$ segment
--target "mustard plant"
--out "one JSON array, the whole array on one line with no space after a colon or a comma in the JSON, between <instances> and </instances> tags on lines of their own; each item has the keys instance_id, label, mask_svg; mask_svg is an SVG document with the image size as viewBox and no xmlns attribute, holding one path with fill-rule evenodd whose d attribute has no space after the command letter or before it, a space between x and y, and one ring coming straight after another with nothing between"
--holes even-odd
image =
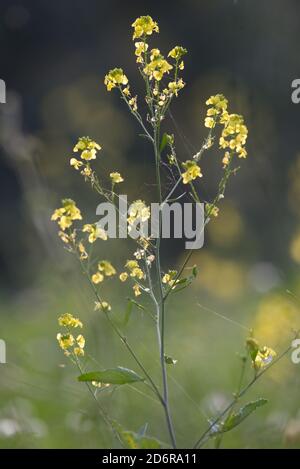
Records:
<instances>
[{"instance_id":1,"label":"mustard plant","mask_svg":"<svg viewBox=\"0 0 300 469\"><path fill-rule=\"evenodd\" d=\"M200 192L201 179L204 175L201 166L202 157L214 146L220 150L221 177L214 197L205 203L204 216L204 225L218 216L220 205L230 178L237 173L239 159L247 158L246 143L248 131L242 116L229 111L229 102L223 94L217 94L206 99L207 111L204 123L207 134L199 150L188 161L182 161L178 155L174 135L162 131L169 113L170 105L181 93L186 84L183 78L184 60L187 50L181 46L174 46L166 56L157 48L152 48L150 44L151 36L159 32L159 25L149 16L141 16L132 23L134 48L138 71L145 85L146 113L140 110L140 98L134 93L123 68L114 68L105 75L104 82L108 92L116 91L137 123L153 151L153 163L155 171L156 200L160 207L158 219L158 234L156 238L142 235L132 241L134 246L132 258L124 260L124 268L120 271L108 260L93 254L89 247L96 243L100 243L100 252L105 252L105 243L110 235L97 222L81 224L83 218L80 210L72 199L64 199L60 208L54 211L52 219L58 223L60 237L67 249L76 256L95 296L95 310L103 313L111 327L133 359L137 369L133 370L119 366L95 371L86 371L82 361L85 354L85 340L83 334L73 333L83 327L82 321L69 312L61 315L58 320L61 330L56 337L63 352L79 369L79 381L85 382L100 411L101 415L122 446L134 448L157 448L165 446L177 447L176 431L170 406L167 367L176 364L176 360L165 353L165 342L167 327L165 319L169 296L188 287L197 275L197 267L190 263L194 250L190 249L179 267L170 266L169 271L163 271L161 243L162 208L174 199L177 188L183 187L186 196L196 204L203 202ZM130 383L139 383L150 387L162 407L169 443L161 443L157 438L148 436L145 432L135 433L124 429L109 416L97 394L99 388L118 386ZM150 297L153 307L151 315L157 336L157 347L161 372L161 382L156 382L123 332L113 315L114 307L110 299L103 296L102 286L110 278L115 278L115 282L128 283L132 296L128 305L128 315L134 304L143 309L143 298ZM239 400L258 379L285 354L289 351L290 347L277 357L275 351L266 346L260 346L251 333L246 343L245 353L241 357L241 377L232 401L213 421L209 422L206 430L190 446L196 448L202 447L209 439L214 439L217 448L220 444L224 433L234 428L256 409L266 403L265 398L249 402L238 410L234 409ZM104 186L102 174L98 175L96 168L98 154L103 151L100 144L88 137L81 137L73 148L76 157L71 157L70 164L102 199L118 208L119 188L126 178L115 170L109 174L110 185ZM143 199L130 202L126 222L129 233L138 223L150 220L150 208ZM253 378L248 384L244 384L244 374L250 361L253 371ZM172 186L166 193L164 180L166 170L172 175Z\"/></svg>"}]
</instances>

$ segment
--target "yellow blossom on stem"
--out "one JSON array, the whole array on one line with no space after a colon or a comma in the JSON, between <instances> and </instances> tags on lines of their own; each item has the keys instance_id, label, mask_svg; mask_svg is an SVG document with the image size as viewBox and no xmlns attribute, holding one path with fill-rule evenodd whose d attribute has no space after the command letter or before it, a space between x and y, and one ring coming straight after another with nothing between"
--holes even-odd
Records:
<instances>
[{"instance_id":1,"label":"yellow blossom on stem","mask_svg":"<svg viewBox=\"0 0 300 469\"><path fill-rule=\"evenodd\" d=\"M88 257L88 255L85 248L84 244L81 242L79 242L78 247L79 252L80 256L80 259L83 260L87 259Z\"/></svg>"},{"instance_id":2,"label":"yellow blossom on stem","mask_svg":"<svg viewBox=\"0 0 300 469\"><path fill-rule=\"evenodd\" d=\"M122 272L119 276L119 278L121 282L125 282L126 281L128 277L128 273L126 272Z\"/></svg>"},{"instance_id":3,"label":"yellow blossom on stem","mask_svg":"<svg viewBox=\"0 0 300 469\"><path fill-rule=\"evenodd\" d=\"M146 42L142 41L140 42L136 42L135 45L136 51L135 49L135 54L137 57L137 63L142 63L144 62L143 55L148 49L148 45Z\"/></svg>"},{"instance_id":4,"label":"yellow blossom on stem","mask_svg":"<svg viewBox=\"0 0 300 469\"><path fill-rule=\"evenodd\" d=\"M175 94L176 98L178 95L178 91L182 89L185 85L185 84L182 79L180 79L179 80L172 82L170 82L168 83L168 87L171 92L171 93Z\"/></svg>"},{"instance_id":5,"label":"yellow blossom on stem","mask_svg":"<svg viewBox=\"0 0 300 469\"><path fill-rule=\"evenodd\" d=\"M257 354L253 363L253 366L258 370L263 368L269 365L277 355L275 351L269 347L265 346L263 348L259 350Z\"/></svg>"},{"instance_id":6,"label":"yellow blossom on stem","mask_svg":"<svg viewBox=\"0 0 300 469\"><path fill-rule=\"evenodd\" d=\"M136 297L140 295L141 295L141 293L140 286L138 284L134 284L132 288L133 288L134 293Z\"/></svg>"},{"instance_id":7,"label":"yellow blossom on stem","mask_svg":"<svg viewBox=\"0 0 300 469\"><path fill-rule=\"evenodd\" d=\"M74 167L77 171L78 170L82 167L83 163L84 162L80 162L82 161L75 159L77 158L71 158L70 161L70 165Z\"/></svg>"},{"instance_id":8,"label":"yellow blossom on stem","mask_svg":"<svg viewBox=\"0 0 300 469\"><path fill-rule=\"evenodd\" d=\"M128 79L121 68L116 68L114 69L109 71L109 73L105 76L104 83L106 86L108 91L110 91L114 88L118 86L124 85L124 86L128 84Z\"/></svg>"},{"instance_id":9,"label":"yellow blossom on stem","mask_svg":"<svg viewBox=\"0 0 300 469\"><path fill-rule=\"evenodd\" d=\"M139 200L134 201L130 206L128 212L129 216L127 219L129 225L132 225L135 221L139 220L140 222L144 222L150 218L150 207L146 206L145 202L139 199Z\"/></svg>"},{"instance_id":10,"label":"yellow blossom on stem","mask_svg":"<svg viewBox=\"0 0 300 469\"><path fill-rule=\"evenodd\" d=\"M93 274L91 278L93 283L96 284L101 283L104 279L104 275L99 272L95 272L97 273Z\"/></svg>"},{"instance_id":11,"label":"yellow blossom on stem","mask_svg":"<svg viewBox=\"0 0 300 469\"><path fill-rule=\"evenodd\" d=\"M128 103L130 107L131 107L134 112L137 111L138 107L137 106L137 96L132 97L131 99L129 99Z\"/></svg>"},{"instance_id":12,"label":"yellow blossom on stem","mask_svg":"<svg viewBox=\"0 0 300 469\"><path fill-rule=\"evenodd\" d=\"M113 183L113 184L117 184L123 182L124 180L124 179L119 172L112 172L111 174L110 172L110 177Z\"/></svg>"},{"instance_id":13,"label":"yellow blossom on stem","mask_svg":"<svg viewBox=\"0 0 300 469\"><path fill-rule=\"evenodd\" d=\"M74 152L78 152L81 151L81 156L80 154L81 159L87 161L91 160L96 159L97 151L101 150L101 146L96 142L92 140L88 137L80 137L78 141L73 150ZM72 158L70 162L71 165L75 167L75 169L79 169L80 166L78 161L74 158Z\"/></svg>"},{"instance_id":14,"label":"yellow blossom on stem","mask_svg":"<svg viewBox=\"0 0 300 469\"><path fill-rule=\"evenodd\" d=\"M104 273L105 276L112 276L116 274L116 270L115 269L109 261L103 260L98 263L98 267L99 271Z\"/></svg>"},{"instance_id":15,"label":"yellow blossom on stem","mask_svg":"<svg viewBox=\"0 0 300 469\"><path fill-rule=\"evenodd\" d=\"M130 274L130 277L137 278L140 280L145 278L145 276L143 270L140 268L138 263L137 260L128 260L125 265L125 267L129 270Z\"/></svg>"},{"instance_id":16,"label":"yellow blossom on stem","mask_svg":"<svg viewBox=\"0 0 300 469\"><path fill-rule=\"evenodd\" d=\"M106 240L109 238L108 237L105 231L100 227L96 224L85 224L83 227L82 231L85 232L89 233L88 241L91 243L93 243L98 239Z\"/></svg>"},{"instance_id":17,"label":"yellow blossom on stem","mask_svg":"<svg viewBox=\"0 0 300 469\"><path fill-rule=\"evenodd\" d=\"M174 287L176 282L175 283L175 278L177 274L177 271L175 270L169 270L162 278L162 283L167 284L171 287Z\"/></svg>"},{"instance_id":18,"label":"yellow blossom on stem","mask_svg":"<svg viewBox=\"0 0 300 469\"><path fill-rule=\"evenodd\" d=\"M168 57L171 57L175 59L175 60L179 60L180 59L187 53L187 49L184 48L180 46L176 46L168 53Z\"/></svg>"},{"instance_id":19,"label":"yellow blossom on stem","mask_svg":"<svg viewBox=\"0 0 300 469\"><path fill-rule=\"evenodd\" d=\"M58 333L57 335L57 339L60 347L64 350L66 350L74 345L75 341L75 340L72 334L68 333L64 334Z\"/></svg>"},{"instance_id":20,"label":"yellow blossom on stem","mask_svg":"<svg viewBox=\"0 0 300 469\"><path fill-rule=\"evenodd\" d=\"M132 23L132 27L134 28L133 39L138 38L139 38L146 35L150 35L154 32L159 32L159 28L157 23L151 18L152 17L148 15L146 16L142 16L138 18Z\"/></svg>"},{"instance_id":21,"label":"yellow blossom on stem","mask_svg":"<svg viewBox=\"0 0 300 469\"><path fill-rule=\"evenodd\" d=\"M170 70L172 70L173 66L167 62L167 60L160 54L158 49L155 49L151 51L150 61L143 70L145 74L149 76L150 79L154 78L156 81L160 81L163 77L165 73L169 73Z\"/></svg>"},{"instance_id":22,"label":"yellow blossom on stem","mask_svg":"<svg viewBox=\"0 0 300 469\"><path fill-rule=\"evenodd\" d=\"M72 226L74 220L81 220L82 218L80 210L76 206L75 202L71 199L64 199L62 202L62 207L55 210L51 217L51 221L57 221L58 224L63 231L68 228Z\"/></svg>"},{"instance_id":23,"label":"yellow blossom on stem","mask_svg":"<svg viewBox=\"0 0 300 469\"><path fill-rule=\"evenodd\" d=\"M78 327L82 328L83 326L82 322L77 318L75 318L72 314L68 313L66 313L64 314L58 318L58 322L60 326L68 327L72 327L76 328Z\"/></svg>"},{"instance_id":24,"label":"yellow blossom on stem","mask_svg":"<svg viewBox=\"0 0 300 469\"><path fill-rule=\"evenodd\" d=\"M203 176L200 168L195 161L189 160L185 161L187 162L182 163L183 168L186 170L182 175L183 180L183 184L187 184L192 181L196 179L197 177L201 177Z\"/></svg>"},{"instance_id":25,"label":"yellow blossom on stem","mask_svg":"<svg viewBox=\"0 0 300 469\"><path fill-rule=\"evenodd\" d=\"M97 301L99 302L95 302L95 311L100 310L104 311L102 312L107 312L111 311L111 306L108 302L104 301L101 302Z\"/></svg>"}]
</instances>

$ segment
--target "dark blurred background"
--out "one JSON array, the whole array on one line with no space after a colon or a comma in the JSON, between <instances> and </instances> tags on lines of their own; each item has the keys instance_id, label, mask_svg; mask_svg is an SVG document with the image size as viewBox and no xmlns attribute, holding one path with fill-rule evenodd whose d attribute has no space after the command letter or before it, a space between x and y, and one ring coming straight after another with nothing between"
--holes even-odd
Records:
<instances>
[{"instance_id":1,"label":"dark blurred background","mask_svg":"<svg viewBox=\"0 0 300 469\"><path fill-rule=\"evenodd\" d=\"M89 135L103 146L98 168L102 173L117 169L126 177L125 191L132 197L150 199L153 189L152 156L144 140L137 137L139 130L116 93L107 93L102 81L106 72L116 66L122 67L139 97L143 91L136 68L131 24L138 15L150 14L159 24L161 33L150 40L165 53L177 44L188 48L184 77L187 85L172 108L173 119L165 123L165 129L175 134L180 159L187 159L199 148L207 132L203 125L206 97L220 92L228 96L231 111L243 114L249 129L248 158L241 162L241 170L231 183L218 219L207 228L205 247L195 256L199 266L199 276L190 295L182 296L176 303L170 343L185 368L175 372L177 381L186 384L185 401L176 418L182 423L181 445L187 444L188 437L195 434L197 426L192 410L187 418L186 406L198 406L203 427L203 409L225 402L235 383L238 365L234 354L242 348L246 332L242 327L235 329L224 316L254 329L261 340L276 348L289 341L291 329L299 325L300 261L300 157L299 138L300 106L291 102L291 82L299 77L300 3L296 0L191 0L166 2L134 1L2 1L0 7L1 77L7 85L7 103L0 105L0 278L1 336L7 341L8 365L0 365L4 378L0 390L0 439L2 446L103 446L112 444L92 413L92 406L81 387L73 384L75 374L58 365L62 357L55 343L56 316L65 309L75 309L88 322L98 324L92 312L91 299L76 267L64 252L49 218L63 196L73 197L91 220L95 212L96 199L79 175L69 167L69 158L78 136ZM296 388L299 384L299 371L288 360L266 387L271 403L259 422L228 438L228 446L266 446L299 445L300 418ZM212 200L220 173L221 154L214 149L204 161L203 198ZM104 365L108 356L113 365L123 350L103 335L103 323L95 326L91 341L96 356L100 352ZM125 425L138 426L137 416L132 416L132 396L125 394L119 417ZM174 267L182 255L181 245L165 246L165 264ZM122 263L122 247L110 244L112 260ZM158 414L153 411L152 433L160 429ZM195 300L189 317L186 312L186 301ZM113 296L120 306L123 292L114 291ZM209 348L212 340L219 344L214 351ZM133 341L145 327L138 326ZM215 313L196 306L198 301ZM257 424L260 429L260 439L256 434ZM74 398L82 411L75 408Z\"/></svg>"}]
</instances>

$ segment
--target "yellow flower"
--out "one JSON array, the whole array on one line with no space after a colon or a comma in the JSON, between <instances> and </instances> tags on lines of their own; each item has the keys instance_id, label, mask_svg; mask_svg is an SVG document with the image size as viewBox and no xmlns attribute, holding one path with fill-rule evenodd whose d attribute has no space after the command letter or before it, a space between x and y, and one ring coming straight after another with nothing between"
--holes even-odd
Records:
<instances>
[{"instance_id":1,"label":"yellow flower","mask_svg":"<svg viewBox=\"0 0 300 469\"><path fill-rule=\"evenodd\" d=\"M134 284L136 285L132 285L134 286L132 287L135 295L136 297L140 295L141 295L140 286L138 284Z\"/></svg>"},{"instance_id":2,"label":"yellow flower","mask_svg":"<svg viewBox=\"0 0 300 469\"><path fill-rule=\"evenodd\" d=\"M127 87L123 89L123 92L125 96L129 96L131 95L130 90L129 84Z\"/></svg>"},{"instance_id":3,"label":"yellow flower","mask_svg":"<svg viewBox=\"0 0 300 469\"><path fill-rule=\"evenodd\" d=\"M76 206L75 202L71 199L64 199L62 202L63 206L60 208L55 210L51 217L51 220L56 221L60 227L64 231L71 226L74 220L81 220L82 218L80 210Z\"/></svg>"},{"instance_id":4,"label":"yellow flower","mask_svg":"<svg viewBox=\"0 0 300 469\"><path fill-rule=\"evenodd\" d=\"M228 101L222 94L218 94L213 96L212 96L206 101L206 105L211 105L215 108L221 111L223 111L227 109Z\"/></svg>"},{"instance_id":5,"label":"yellow flower","mask_svg":"<svg viewBox=\"0 0 300 469\"><path fill-rule=\"evenodd\" d=\"M173 82L169 82L168 85L168 87L171 92L172 93L176 95L174 96L178 96L178 91L182 89L185 85L185 84L182 79L180 79L178 80Z\"/></svg>"},{"instance_id":6,"label":"yellow flower","mask_svg":"<svg viewBox=\"0 0 300 469\"><path fill-rule=\"evenodd\" d=\"M128 277L128 273L126 272L122 272L119 276L119 278L121 282L125 282L126 281Z\"/></svg>"},{"instance_id":7,"label":"yellow flower","mask_svg":"<svg viewBox=\"0 0 300 469\"><path fill-rule=\"evenodd\" d=\"M107 240L108 238L106 232L96 224L85 224L83 227L82 231L84 232L88 232L89 234L88 240L90 243L94 243L98 238L103 240Z\"/></svg>"},{"instance_id":8,"label":"yellow flower","mask_svg":"<svg viewBox=\"0 0 300 469\"><path fill-rule=\"evenodd\" d=\"M148 15L146 16L142 16L136 19L132 25L133 29L134 27L133 39L138 38L139 38L146 35L150 35L154 32L159 32L158 24L151 18L152 17Z\"/></svg>"},{"instance_id":9,"label":"yellow flower","mask_svg":"<svg viewBox=\"0 0 300 469\"><path fill-rule=\"evenodd\" d=\"M106 86L108 91L110 91L117 86L124 85L124 86L128 84L128 80L126 76L121 68L116 68L114 69L109 71L109 73L105 76L104 83Z\"/></svg>"},{"instance_id":10,"label":"yellow flower","mask_svg":"<svg viewBox=\"0 0 300 469\"><path fill-rule=\"evenodd\" d=\"M249 337L246 342L252 362L253 366L257 371L269 365L277 355L275 351L272 348L265 346L261 349L258 342L254 337Z\"/></svg>"},{"instance_id":11,"label":"yellow flower","mask_svg":"<svg viewBox=\"0 0 300 469\"><path fill-rule=\"evenodd\" d=\"M128 103L131 107L133 111L137 111L137 96L135 96L131 98L128 102Z\"/></svg>"},{"instance_id":12,"label":"yellow flower","mask_svg":"<svg viewBox=\"0 0 300 469\"><path fill-rule=\"evenodd\" d=\"M82 349L85 347L85 337L84 339L83 334L82 336L81 334L77 336L76 341L79 347Z\"/></svg>"},{"instance_id":13,"label":"yellow flower","mask_svg":"<svg viewBox=\"0 0 300 469\"><path fill-rule=\"evenodd\" d=\"M84 356L84 351L83 349L79 347L75 347L74 350L73 349L75 355L78 356Z\"/></svg>"},{"instance_id":14,"label":"yellow flower","mask_svg":"<svg viewBox=\"0 0 300 469\"><path fill-rule=\"evenodd\" d=\"M143 70L145 74L149 76L150 79L154 78L155 80L160 81L163 77L165 73L169 73L169 71L174 67L168 63L161 54L160 54L158 49L153 49L151 52L151 62L149 62Z\"/></svg>"},{"instance_id":15,"label":"yellow flower","mask_svg":"<svg viewBox=\"0 0 300 469\"><path fill-rule=\"evenodd\" d=\"M125 265L125 266L130 272L130 276L134 278L138 278L140 280L145 278L144 272L143 271L139 266L138 262L135 260L128 260Z\"/></svg>"},{"instance_id":16,"label":"yellow flower","mask_svg":"<svg viewBox=\"0 0 300 469\"><path fill-rule=\"evenodd\" d=\"M100 310L104 311L102 312L107 312L111 311L111 306L108 302L104 301L100 302L96 302L95 305L95 311Z\"/></svg>"},{"instance_id":17,"label":"yellow flower","mask_svg":"<svg viewBox=\"0 0 300 469\"><path fill-rule=\"evenodd\" d=\"M92 282L95 284L101 283L104 279L104 275L99 272L98 272L92 275Z\"/></svg>"},{"instance_id":18,"label":"yellow flower","mask_svg":"<svg viewBox=\"0 0 300 469\"><path fill-rule=\"evenodd\" d=\"M71 158L70 163L70 165L74 167L77 170L81 169L80 168L83 164L83 163L75 158Z\"/></svg>"},{"instance_id":19,"label":"yellow flower","mask_svg":"<svg viewBox=\"0 0 300 469\"><path fill-rule=\"evenodd\" d=\"M180 46L176 46L168 53L168 57L171 57L175 59L175 60L179 60L182 57L187 53L187 49L184 48Z\"/></svg>"},{"instance_id":20,"label":"yellow flower","mask_svg":"<svg viewBox=\"0 0 300 469\"><path fill-rule=\"evenodd\" d=\"M98 267L99 271L104 273L105 276L112 276L116 274L116 270L115 269L109 261L103 260L98 263Z\"/></svg>"},{"instance_id":21,"label":"yellow flower","mask_svg":"<svg viewBox=\"0 0 300 469\"><path fill-rule=\"evenodd\" d=\"M175 285L175 278L177 274L177 271L175 270L169 270L167 274L165 274L162 278L162 283L167 284L172 287L176 286ZM178 281L177 279L177 281L176 284Z\"/></svg>"},{"instance_id":22,"label":"yellow flower","mask_svg":"<svg viewBox=\"0 0 300 469\"><path fill-rule=\"evenodd\" d=\"M75 342L75 340L72 334L69 333L65 334L58 333L57 335L57 339L60 347L64 350L65 350L73 346Z\"/></svg>"},{"instance_id":23,"label":"yellow flower","mask_svg":"<svg viewBox=\"0 0 300 469\"><path fill-rule=\"evenodd\" d=\"M113 183L116 184L120 183L124 181L124 179L119 172L112 172L111 174L110 172L110 177Z\"/></svg>"},{"instance_id":24,"label":"yellow flower","mask_svg":"<svg viewBox=\"0 0 300 469\"><path fill-rule=\"evenodd\" d=\"M91 160L96 159L97 151L101 150L101 146L96 142L92 140L88 137L80 137L78 141L73 150L74 152L78 152L81 151L81 159L87 161ZM79 169L80 166L78 161L74 158L72 158L70 162L71 165L75 167L75 169Z\"/></svg>"},{"instance_id":25,"label":"yellow flower","mask_svg":"<svg viewBox=\"0 0 300 469\"><path fill-rule=\"evenodd\" d=\"M260 369L265 367L269 365L277 355L275 351L269 347L264 346L263 348L259 350L257 354L253 363L253 365L256 369Z\"/></svg>"},{"instance_id":26,"label":"yellow flower","mask_svg":"<svg viewBox=\"0 0 300 469\"><path fill-rule=\"evenodd\" d=\"M217 217L219 213L219 208L213 204L211 204L207 203L206 206L207 212L209 216L212 216Z\"/></svg>"},{"instance_id":27,"label":"yellow flower","mask_svg":"<svg viewBox=\"0 0 300 469\"><path fill-rule=\"evenodd\" d=\"M214 128L216 124L216 122L214 118L210 117L206 117L205 120L205 127L210 128Z\"/></svg>"},{"instance_id":28,"label":"yellow flower","mask_svg":"<svg viewBox=\"0 0 300 469\"><path fill-rule=\"evenodd\" d=\"M72 327L76 328L78 327L82 328L83 326L82 322L77 318L75 318L72 314L68 313L66 313L64 314L58 318L58 322L60 326L68 327Z\"/></svg>"},{"instance_id":29,"label":"yellow flower","mask_svg":"<svg viewBox=\"0 0 300 469\"><path fill-rule=\"evenodd\" d=\"M129 225L131 225L137 220L144 222L150 218L150 208L146 206L145 202L139 199L135 201L130 205L128 213L129 213L129 217L127 218Z\"/></svg>"},{"instance_id":30,"label":"yellow flower","mask_svg":"<svg viewBox=\"0 0 300 469\"><path fill-rule=\"evenodd\" d=\"M189 160L188 160L184 163L182 163L183 168L186 170L182 175L183 180L183 184L187 184L198 177L202 177L203 176L200 168L195 161Z\"/></svg>"},{"instance_id":31,"label":"yellow flower","mask_svg":"<svg viewBox=\"0 0 300 469\"><path fill-rule=\"evenodd\" d=\"M78 249L80 254L80 259L83 260L87 259L88 257L88 255L86 251L85 247L81 241L78 245Z\"/></svg>"},{"instance_id":32,"label":"yellow flower","mask_svg":"<svg viewBox=\"0 0 300 469\"><path fill-rule=\"evenodd\" d=\"M135 45L136 51L135 49L135 54L137 57L137 63L143 63L144 61L143 57L142 56L148 49L148 45L146 42L142 41L140 42L136 42Z\"/></svg>"}]
</instances>

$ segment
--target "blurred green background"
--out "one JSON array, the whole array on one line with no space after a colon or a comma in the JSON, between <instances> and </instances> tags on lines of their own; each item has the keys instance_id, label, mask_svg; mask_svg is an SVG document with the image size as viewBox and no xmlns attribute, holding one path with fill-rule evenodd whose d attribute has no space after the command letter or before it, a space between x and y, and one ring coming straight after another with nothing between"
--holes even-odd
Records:
<instances>
[{"instance_id":1,"label":"blurred green background","mask_svg":"<svg viewBox=\"0 0 300 469\"><path fill-rule=\"evenodd\" d=\"M198 278L189 289L170 298L167 316L168 331L167 353L179 361L169 370L171 403L180 447L188 447L207 426L207 421L226 405L238 383L240 364L237 354L242 350L250 327L260 341L280 352L290 343L293 329L300 328L300 165L299 124L300 106L291 103L291 81L299 77L300 3L295 0L201 0L164 2L78 1L10 1L0 2L1 77L7 84L7 103L0 105L0 186L1 226L0 235L1 321L0 336L7 344L7 364L0 364L0 445L4 448L94 448L116 446L85 387L76 382L77 372L59 350L56 341L57 315L69 311L83 319L88 352L99 363L87 362L88 369L120 365L136 368L102 316L93 311L93 297L73 258L64 249L49 218L64 196L75 198L87 222L93 222L98 199L69 165L71 151L78 136L89 135L104 147L96 167L105 180L109 171L118 170L127 178L123 189L130 197L151 200L154 179L152 155L147 143L138 137L139 130L116 93L107 93L103 84L104 73L116 66L122 67L140 97L143 91L136 67L130 25L137 16L149 14L158 22L161 32L152 42L166 52L179 43L188 49L184 79L188 84L172 108L173 121L166 122L165 129L175 134L180 159L189 159L206 134L203 124L206 97L219 92L228 96L231 111L243 114L249 128L248 157L237 176L232 180L218 218L207 227L204 248L195 254L193 261L199 268ZM288 355L260 381L247 398L266 397L270 402L236 430L224 437L222 446L235 448L300 447L299 365L293 365ZM145 387L137 385L102 392L100 398L109 413L126 428L136 431L147 421L149 432L164 441L168 440L160 406ZM135 309L125 332L158 382L160 376L153 326L148 316ZM205 200L212 200L220 172L221 153L214 149L208 155L203 166L204 177L199 186ZM134 245L112 240L98 246L99 255L109 259L121 270ZM115 279L106 286L106 295L117 316L123 316L129 291ZM164 268L176 267L184 254L181 243L164 243Z\"/></svg>"}]
</instances>

